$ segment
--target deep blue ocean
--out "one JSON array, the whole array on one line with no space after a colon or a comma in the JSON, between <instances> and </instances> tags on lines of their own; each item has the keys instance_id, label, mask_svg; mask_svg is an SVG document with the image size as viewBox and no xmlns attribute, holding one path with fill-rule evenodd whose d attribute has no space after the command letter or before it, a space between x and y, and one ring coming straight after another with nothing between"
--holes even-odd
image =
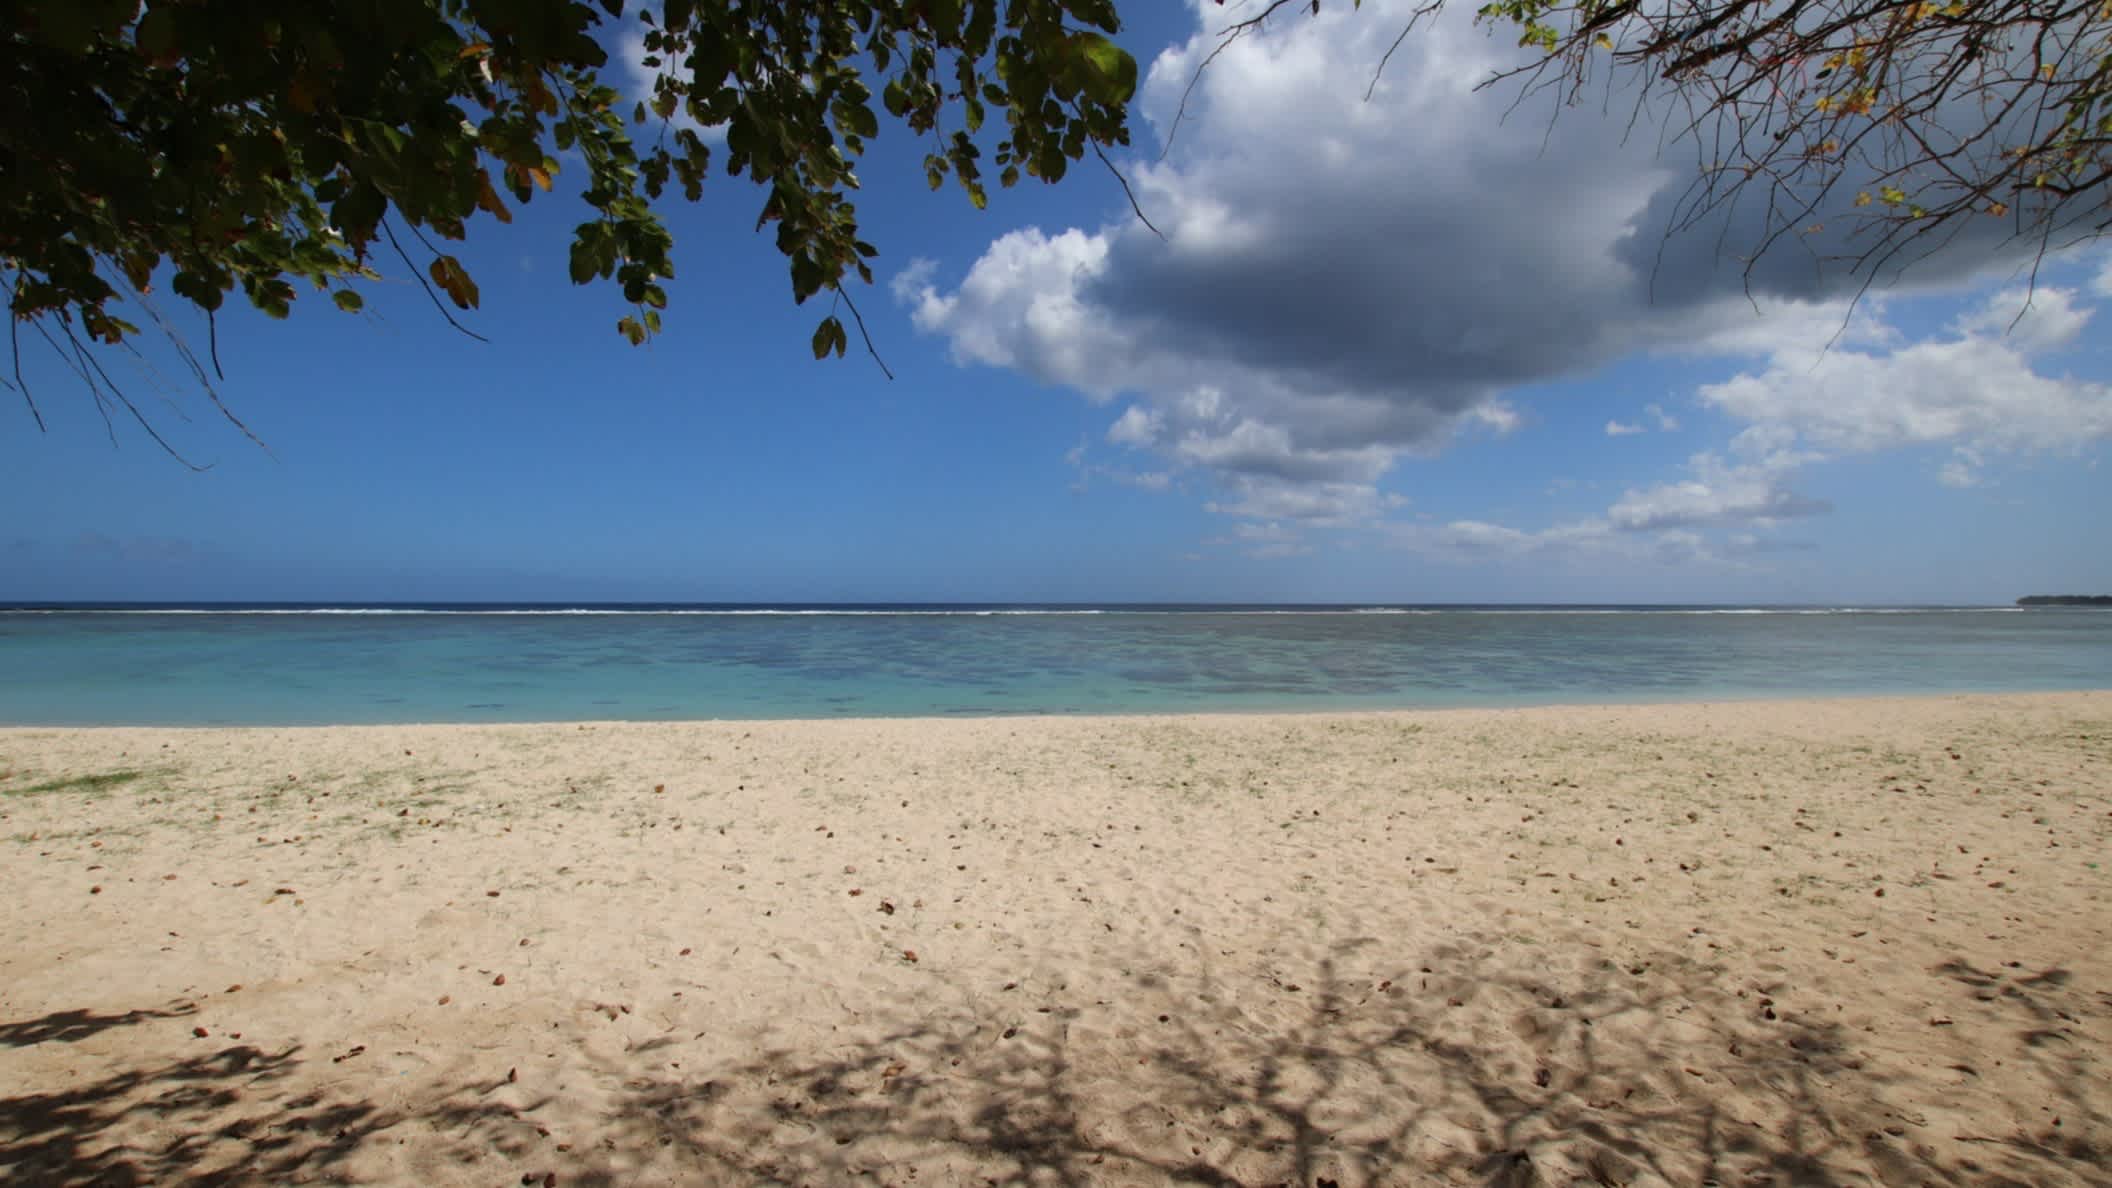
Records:
<instances>
[{"instance_id":1,"label":"deep blue ocean","mask_svg":"<svg viewBox=\"0 0 2112 1188\"><path fill-rule=\"evenodd\" d=\"M2112 688L2112 612L2091 609L1553 606L768 606L628 604L574 607L509 605L0 607L0 724L262 725L1359 709L1662 701L1798 696Z\"/></svg>"}]
</instances>

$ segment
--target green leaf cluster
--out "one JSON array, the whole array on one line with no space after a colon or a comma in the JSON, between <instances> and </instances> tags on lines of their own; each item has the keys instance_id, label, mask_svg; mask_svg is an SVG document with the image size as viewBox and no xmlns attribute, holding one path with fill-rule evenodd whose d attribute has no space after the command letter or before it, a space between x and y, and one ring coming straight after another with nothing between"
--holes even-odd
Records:
<instances>
[{"instance_id":1,"label":"green leaf cluster","mask_svg":"<svg viewBox=\"0 0 2112 1188\"><path fill-rule=\"evenodd\" d=\"M57 318L113 344L137 330L105 309L127 289L144 293L160 282L210 314L234 291L271 316L286 317L303 288L327 292L340 310L364 308L356 285L394 260L456 309L475 309L480 290L463 263L440 245L553 189L564 152L584 163L579 195L589 209L572 238L569 273L576 283L612 282L632 309L616 326L634 344L659 331L674 240L655 205L671 189L695 201L715 168L761 187L758 228L772 225L798 302L871 273L875 248L858 235L855 163L888 119L935 142L925 171L935 189L952 176L977 208L987 203L983 128L1002 116L992 160L1002 186L1029 175L1054 182L1091 147L1128 143L1126 109L1137 84L1136 61L1109 38L1120 26L1111 0L742 0L710 5L674 0L643 8L616 0L7 0L0 42L0 103L17 116L0 124L0 266L15 319ZM626 111L602 46L641 19L654 90ZM816 353L844 352L844 329L832 316L815 335ZM696 129L724 128L721 160Z\"/></svg>"},{"instance_id":2,"label":"green leaf cluster","mask_svg":"<svg viewBox=\"0 0 2112 1188\"><path fill-rule=\"evenodd\" d=\"M993 112L1005 120L993 154L1001 185L1014 185L1023 174L1054 181L1093 144L1127 144L1126 108L1136 86L1136 62L1106 37L1120 26L1111 0L872 0L777 3L772 0L739 0L721 5L666 4L645 37L647 65L661 70L648 111L664 120L683 114L696 125L725 128L725 173L749 176L767 191L758 226L775 224L778 248L789 258L794 300L837 289L847 274L869 282L874 248L860 237L852 194L860 186L853 166L881 127L881 113L936 144L925 160L927 181L936 190L951 176L978 209L988 202L980 133ZM692 196L708 171L707 148L684 128L671 146L654 150L645 170L648 196L678 179Z\"/></svg>"}]
</instances>

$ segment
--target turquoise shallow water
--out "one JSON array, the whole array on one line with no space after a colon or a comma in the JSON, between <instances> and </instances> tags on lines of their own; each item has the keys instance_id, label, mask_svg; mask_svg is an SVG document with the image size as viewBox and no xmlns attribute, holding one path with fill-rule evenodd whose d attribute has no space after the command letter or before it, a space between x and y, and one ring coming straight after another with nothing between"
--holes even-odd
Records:
<instances>
[{"instance_id":1,"label":"turquoise shallow water","mask_svg":"<svg viewBox=\"0 0 2112 1188\"><path fill-rule=\"evenodd\" d=\"M2094 610L1763 608L1481 608L489 607L49 609L0 611L0 724L246 725L1299 710L1659 701L1785 696L2112 688L2112 613Z\"/></svg>"}]
</instances>

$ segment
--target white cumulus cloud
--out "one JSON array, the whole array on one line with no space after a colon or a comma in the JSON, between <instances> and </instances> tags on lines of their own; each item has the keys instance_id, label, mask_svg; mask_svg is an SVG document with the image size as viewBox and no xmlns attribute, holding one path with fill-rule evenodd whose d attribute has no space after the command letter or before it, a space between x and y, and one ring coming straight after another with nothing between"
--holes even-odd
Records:
<instances>
[{"instance_id":1,"label":"white cumulus cloud","mask_svg":"<svg viewBox=\"0 0 2112 1188\"><path fill-rule=\"evenodd\" d=\"M1630 532L1718 525L1736 521L1773 521L1817 514L1830 510L1827 504L1798 495L1784 485L1787 466L1771 461L1732 464L1711 453L1702 453L1690 461L1691 478L1628 491L1608 509L1607 519L1614 527Z\"/></svg>"},{"instance_id":2,"label":"white cumulus cloud","mask_svg":"<svg viewBox=\"0 0 2112 1188\"><path fill-rule=\"evenodd\" d=\"M1938 344L1891 344L1873 318L1842 331L1859 279L1831 261L1847 256L1848 221L1749 261L1733 253L1760 240L1767 212L1748 202L1671 231L1693 172L1691 153L1660 156L1650 128L1631 136L1624 102L1555 108L1552 96L1474 86L1520 59L1512 38L1474 25L1472 6L1448 8L1403 40L1383 75L1374 75L1417 0L1373 0L1275 20L1221 48L1227 9L1196 0L1194 34L1152 62L1137 105L1151 143L1121 163L1162 239L1121 209L1096 226L1018 229L1000 237L957 279L917 261L893 286L919 331L944 338L958 364L1008 368L1116 406L1105 435L1112 445L1156 455L1155 470L1206 476L1215 511L1270 522L1352 523L1387 511L1382 486L1403 458L1433 453L1466 434L1512 434L1529 419L1504 394L1644 351L1761 360L1759 368L1703 390L1701 403L1748 422L1782 422L1830 449L1868 448L1857 442L2038 434L2014 426L2077 422L2090 395L2058 380L2026 393L2015 361L2077 327L2075 307L2041 292L2029 330L1998 337L1976 322ZM1749 460L1631 492L1586 537L1684 533L1676 524L1778 519L1814 510ZM1915 266L1921 283L1952 283L1989 264L2001 231L1988 219ZM1606 435L1679 429L1679 418L1652 404L1643 419L1607 422ZM1465 521L1446 532L1457 547L1489 547L1508 538ZM2010 396L1974 395L1973 382L2000 376ZM1896 378L1935 386L1902 394Z\"/></svg>"},{"instance_id":3,"label":"white cumulus cloud","mask_svg":"<svg viewBox=\"0 0 2112 1188\"><path fill-rule=\"evenodd\" d=\"M2070 290L2040 289L2026 309L2023 294L2005 291L1956 321L1948 334L1927 340L1880 347L1823 349L1822 345L1780 345L1769 357L1765 367L1699 389L1698 400L1743 421L1790 431L1823 448L1852 452L1949 442L1987 451L2056 451L2112 435L2112 388L2040 369L2035 357L2073 343L2091 316Z\"/></svg>"}]
</instances>

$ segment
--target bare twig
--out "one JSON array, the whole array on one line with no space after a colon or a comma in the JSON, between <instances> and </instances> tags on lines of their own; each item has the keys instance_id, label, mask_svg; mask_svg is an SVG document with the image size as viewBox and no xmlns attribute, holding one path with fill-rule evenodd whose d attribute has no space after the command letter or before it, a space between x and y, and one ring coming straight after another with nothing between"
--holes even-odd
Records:
<instances>
[{"instance_id":1,"label":"bare twig","mask_svg":"<svg viewBox=\"0 0 2112 1188\"><path fill-rule=\"evenodd\" d=\"M1979 218L2008 218L2007 244L2036 238L2035 251L2075 230L2088 237L2112 228L2112 140L2096 128L2112 105L2112 13L2091 0L1992 0L1941 9L1909 0L1664 0L1658 5L1617 4L1597 10L1581 0L1562 0L1537 19L1558 24L1553 47L1480 83L1519 85L1518 102L1560 81L1572 103L1597 63L1607 60L1638 79L1636 120L1655 87L1669 85L1685 110L1666 123L1661 146L1685 138L1696 148L1696 183L1673 205L1667 236L1720 219L1718 251L1743 198L1761 202L1762 241L1741 251L1749 287L1758 261L1828 221L1852 220L1854 250L1834 255L1811 249L1814 267L1838 265L1853 273L1887 279L1962 237Z\"/></svg>"},{"instance_id":2,"label":"bare twig","mask_svg":"<svg viewBox=\"0 0 2112 1188\"><path fill-rule=\"evenodd\" d=\"M154 321L221 416L267 454L271 453L269 445L240 418L225 401L182 335L164 318L147 294L134 289L134 301ZM209 343L214 373L225 383L225 377L218 360L216 322L213 311L207 310Z\"/></svg>"},{"instance_id":3,"label":"bare twig","mask_svg":"<svg viewBox=\"0 0 2112 1188\"><path fill-rule=\"evenodd\" d=\"M1445 0L1427 0L1410 15L1409 21L1382 56L1375 70L1364 96L1366 102L1370 101L1393 55L1425 16L1437 14L1442 8Z\"/></svg>"},{"instance_id":4,"label":"bare twig","mask_svg":"<svg viewBox=\"0 0 2112 1188\"><path fill-rule=\"evenodd\" d=\"M76 353L71 356L40 320L32 322L33 326L61 360L89 390L95 406L105 425L107 435L113 447L118 444L113 423L109 415L107 399L102 392L78 355L76 343Z\"/></svg>"},{"instance_id":5,"label":"bare twig","mask_svg":"<svg viewBox=\"0 0 2112 1188\"><path fill-rule=\"evenodd\" d=\"M1208 67L1239 38L1262 24L1276 11L1292 0L1273 0L1261 14L1233 24L1220 32L1221 40L1197 67L1184 90L1173 119L1168 128L1160 159L1164 160L1170 151L1176 134L1183 120L1191 94Z\"/></svg>"},{"instance_id":6,"label":"bare twig","mask_svg":"<svg viewBox=\"0 0 2112 1188\"><path fill-rule=\"evenodd\" d=\"M889 381L895 380L895 376L877 351L866 325L854 301L848 294L838 287L836 293L850 311L859 330L869 353Z\"/></svg>"},{"instance_id":7,"label":"bare twig","mask_svg":"<svg viewBox=\"0 0 2112 1188\"><path fill-rule=\"evenodd\" d=\"M435 307L451 327L472 339L489 344L489 339L465 327L448 311L424 276L405 252L387 220L383 219L378 225L383 229L392 246Z\"/></svg>"},{"instance_id":8,"label":"bare twig","mask_svg":"<svg viewBox=\"0 0 2112 1188\"><path fill-rule=\"evenodd\" d=\"M62 326L66 343L63 347L39 321L34 324L39 333L91 391L99 411L103 413L107 432L114 447L117 443L114 427L108 415L108 404L114 402L128 413L155 444L173 459L193 472L201 472L211 468L211 464L194 464L172 445L151 423L80 341L70 326Z\"/></svg>"},{"instance_id":9,"label":"bare twig","mask_svg":"<svg viewBox=\"0 0 2112 1188\"><path fill-rule=\"evenodd\" d=\"M1108 157L1097 140L1091 142L1095 154L1115 178L1122 189L1137 219L1155 235L1164 240L1165 236L1152 222L1143 211L1127 179Z\"/></svg>"},{"instance_id":10,"label":"bare twig","mask_svg":"<svg viewBox=\"0 0 2112 1188\"><path fill-rule=\"evenodd\" d=\"M48 431L27 381L22 375L19 342L19 330L21 319L10 313L10 342L14 380L10 385L21 392L40 433Z\"/></svg>"},{"instance_id":11,"label":"bare twig","mask_svg":"<svg viewBox=\"0 0 2112 1188\"><path fill-rule=\"evenodd\" d=\"M101 380L104 386L123 409L131 416L156 444L180 463L195 472L210 469L212 464L193 464L166 440L131 399L108 373L99 361L68 328L68 336L76 352Z\"/></svg>"}]
</instances>

